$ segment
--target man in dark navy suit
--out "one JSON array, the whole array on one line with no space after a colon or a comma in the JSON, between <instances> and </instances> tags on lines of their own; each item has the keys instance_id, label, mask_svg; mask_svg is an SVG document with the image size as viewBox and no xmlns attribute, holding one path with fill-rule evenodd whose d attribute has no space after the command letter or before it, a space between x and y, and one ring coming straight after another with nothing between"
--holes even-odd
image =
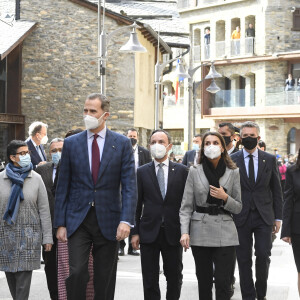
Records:
<instances>
[{"instance_id":1,"label":"man in dark navy suit","mask_svg":"<svg viewBox=\"0 0 300 300\"><path fill-rule=\"evenodd\" d=\"M231 155L232 160L239 166L243 207L240 214L234 215L234 219L238 232L240 245L236 247L236 251L239 270L241 291L243 300L261 300L266 299L267 283L272 245L272 232L276 233L280 230L282 215L282 195L279 174L275 156L262 151L257 148L260 130L258 125L253 122L244 122L240 129L240 134L242 139L243 149ZM252 258L253 236L255 241L254 246L256 259L255 264L256 281L254 285L252 273Z\"/></svg>"},{"instance_id":2,"label":"man in dark navy suit","mask_svg":"<svg viewBox=\"0 0 300 300\"><path fill-rule=\"evenodd\" d=\"M200 153L200 148L202 140L202 136L201 134L197 134L193 139L193 149L186 152L181 163L189 167L196 164L197 162L199 151Z\"/></svg>"},{"instance_id":3,"label":"man in dark navy suit","mask_svg":"<svg viewBox=\"0 0 300 300\"><path fill-rule=\"evenodd\" d=\"M181 202L188 173L187 167L181 164L174 163L168 159L168 152L172 149L171 139L168 133L163 130L155 130L150 137L150 151L155 160L137 169L138 194L138 201L136 213L136 225L133 229L132 245L134 249L140 249L144 291L144 300L157 300L161 299L159 285L159 261L161 252L163 260L163 266L164 272L167 282L167 289L166 300L178 300L180 297L182 282L182 248L180 244L181 231L180 231L179 210L181 206Z\"/></svg>"},{"instance_id":4,"label":"man in dark navy suit","mask_svg":"<svg viewBox=\"0 0 300 300\"><path fill-rule=\"evenodd\" d=\"M29 138L26 142L28 146L30 152L31 160L34 169L39 165L46 164L47 160L46 154L43 145L47 144L48 140L47 133L47 129L48 125L42 122L38 122L33 122L29 127Z\"/></svg>"},{"instance_id":5,"label":"man in dark navy suit","mask_svg":"<svg viewBox=\"0 0 300 300\"><path fill-rule=\"evenodd\" d=\"M84 105L84 121L87 130L65 139L62 155L56 192L54 225L57 230L57 238L62 242L68 241L70 274L66 281L68 299L77 300L85 299L88 279L88 260L91 247L93 244L94 272L94 298L104 300L113 299L116 268L118 241L128 237L130 230L134 223L134 217L137 197L135 169L131 143L128 138L106 128L106 121L109 116L110 101L104 95L95 93L88 96Z\"/></svg>"},{"instance_id":6,"label":"man in dark navy suit","mask_svg":"<svg viewBox=\"0 0 300 300\"><path fill-rule=\"evenodd\" d=\"M235 146L233 143L235 138L235 128L232 124L227 122L224 122L219 124L218 131L221 134L225 141L227 153L230 155L234 153L239 151Z\"/></svg>"}]
</instances>

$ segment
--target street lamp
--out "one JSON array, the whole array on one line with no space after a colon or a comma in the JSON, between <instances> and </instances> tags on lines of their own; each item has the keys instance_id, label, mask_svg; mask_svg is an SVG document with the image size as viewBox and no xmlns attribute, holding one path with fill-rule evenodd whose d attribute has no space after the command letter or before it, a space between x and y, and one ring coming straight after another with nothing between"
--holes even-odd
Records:
<instances>
[{"instance_id":1,"label":"street lamp","mask_svg":"<svg viewBox=\"0 0 300 300\"><path fill-rule=\"evenodd\" d=\"M103 10L102 31L101 28L101 0L98 0L98 51L99 67L98 76L100 76L100 81L101 85L100 90L101 94L106 95L106 72L107 50L107 46L112 37L118 33L119 34L124 31L128 31L128 28L132 28L132 32L131 32L129 41L125 45L121 47L120 51L125 52L147 52L146 48L139 43L136 31L137 28L141 28L135 22L131 25L119 28L108 34L105 30L105 0L103 0Z\"/></svg>"},{"instance_id":2,"label":"street lamp","mask_svg":"<svg viewBox=\"0 0 300 300\"><path fill-rule=\"evenodd\" d=\"M189 114L189 119L188 128L189 126L188 135L188 143L189 147L191 147L193 136L195 136L196 120L196 90L199 85L205 80L208 79L212 79L212 81L210 85L206 90L209 92L214 94L221 90L220 89L215 82L214 78L220 78L223 76L215 70L214 63L212 60L210 70L209 72L204 79L197 82L193 81L193 77L196 71L201 67L209 65L209 63L202 63L196 67L192 69L189 69L188 72L190 76L188 83L189 93L189 109L188 116Z\"/></svg>"}]
</instances>

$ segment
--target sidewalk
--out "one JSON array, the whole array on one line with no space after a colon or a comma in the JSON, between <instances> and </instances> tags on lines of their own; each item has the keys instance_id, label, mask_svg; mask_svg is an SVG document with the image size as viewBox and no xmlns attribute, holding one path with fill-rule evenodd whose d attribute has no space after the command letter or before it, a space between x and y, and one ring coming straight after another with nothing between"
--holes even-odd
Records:
<instances>
[{"instance_id":1,"label":"sidewalk","mask_svg":"<svg viewBox=\"0 0 300 300\"><path fill-rule=\"evenodd\" d=\"M291 246L285 243L277 238L274 242L272 252L270 270L269 274L267 300L295 300L299 299L297 288L297 273L292 252ZM117 280L115 300L143 300L143 291L142 280L139 257L135 257L127 255L120 258L118 266ZM183 260L184 266L184 276L181 296L181 300L198 300L197 286L197 282L195 274L194 261L190 250L184 254ZM33 276L30 294L30 299L35 300L50 300L43 267L33 272ZM6 300L11 299L4 273L0 271L0 300ZM231 300L241 300L238 270L237 268L235 274L236 280L235 289L235 293ZM162 300L165 299L165 294L166 286L165 277L161 274L160 281Z\"/></svg>"}]
</instances>

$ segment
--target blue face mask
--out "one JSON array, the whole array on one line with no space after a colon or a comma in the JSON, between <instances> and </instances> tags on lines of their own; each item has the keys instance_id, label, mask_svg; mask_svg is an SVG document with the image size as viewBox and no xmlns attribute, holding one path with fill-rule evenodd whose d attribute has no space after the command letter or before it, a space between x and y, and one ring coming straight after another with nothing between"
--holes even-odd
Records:
<instances>
[{"instance_id":1,"label":"blue face mask","mask_svg":"<svg viewBox=\"0 0 300 300\"><path fill-rule=\"evenodd\" d=\"M20 159L19 162L16 162L20 165L19 166L23 168L29 166L31 162L31 158L29 154L28 154L21 156L20 154L19 159Z\"/></svg>"},{"instance_id":2,"label":"blue face mask","mask_svg":"<svg viewBox=\"0 0 300 300\"><path fill-rule=\"evenodd\" d=\"M61 158L61 152L57 151L56 153L51 153L52 158L52 162L55 163L53 164L57 166Z\"/></svg>"},{"instance_id":3,"label":"blue face mask","mask_svg":"<svg viewBox=\"0 0 300 300\"><path fill-rule=\"evenodd\" d=\"M192 150L199 151L200 150L199 145L200 144L197 144L193 143Z\"/></svg>"}]
</instances>

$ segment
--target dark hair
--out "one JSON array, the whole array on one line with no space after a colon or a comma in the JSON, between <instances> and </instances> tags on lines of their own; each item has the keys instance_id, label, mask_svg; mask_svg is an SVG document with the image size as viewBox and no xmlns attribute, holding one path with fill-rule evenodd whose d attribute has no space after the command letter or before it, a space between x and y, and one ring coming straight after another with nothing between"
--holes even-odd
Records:
<instances>
[{"instance_id":1,"label":"dark hair","mask_svg":"<svg viewBox=\"0 0 300 300\"><path fill-rule=\"evenodd\" d=\"M237 168L236 164L232 161L226 149L226 145L224 139L218 132L213 132L209 131L205 133L203 137L201 146L200 150L200 154L198 160L198 162L200 165L203 160L205 155L204 154L205 141L208 136L216 136L220 140L222 147L224 150L224 151L221 155L221 159L224 159L224 161L227 167L231 169L235 169Z\"/></svg>"},{"instance_id":2,"label":"dark hair","mask_svg":"<svg viewBox=\"0 0 300 300\"><path fill-rule=\"evenodd\" d=\"M66 135L65 134L65 138L66 138L73 135L77 134L83 131L82 129L78 128L73 130L68 131Z\"/></svg>"},{"instance_id":3,"label":"dark hair","mask_svg":"<svg viewBox=\"0 0 300 300\"><path fill-rule=\"evenodd\" d=\"M231 135L234 135L236 130L235 129L235 128L232 124L227 122L224 122L219 124L219 128L221 128L227 126L229 131L230 131Z\"/></svg>"},{"instance_id":4,"label":"dark hair","mask_svg":"<svg viewBox=\"0 0 300 300\"><path fill-rule=\"evenodd\" d=\"M138 134L138 133L137 129L133 128L129 128L128 130L127 128L126 135L127 135L129 131L132 131L137 132L137 136Z\"/></svg>"},{"instance_id":5,"label":"dark hair","mask_svg":"<svg viewBox=\"0 0 300 300\"><path fill-rule=\"evenodd\" d=\"M260 148L263 147L264 147L264 151L266 151L266 144L263 140L259 140L258 145Z\"/></svg>"},{"instance_id":6,"label":"dark hair","mask_svg":"<svg viewBox=\"0 0 300 300\"><path fill-rule=\"evenodd\" d=\"M110 106L110 101L105 95L98 93L93 93L87 96L88 101L89 100L93 100L98 99L101 101L101 109L106 112L109 112Z\"/></svg>"},{"instance_id":7,"label":"dark hair","mask_svg":"<svg viewBox=\"0 0 300 300\"><path fill-rule=\"evenodd\" d=\"M10 158L11 155L16 155L17 151L20 147L28 147L27 143L25 141L19 140L13 140L8 144L7 149L7 157L8 161L12 163L12 160Z\"/></svg>"},{"instance_id":8,"label":"dark hair","mask_svg":"<svg viewBox=\"0 0 300 300\"><path fill-rule=\"evenodd\" d=\"M300 149L299 147L298 154L298 155L296 163L296 169L299 170L300 168Z\"/></svg>"},{"instance_id":9,"label":"dark hair","mask_svg":"<svg viewBox=\"0 0 300 300\"><path fill-rule=\"evenodd\" d=\"M202 134L197 134L193 137L195 138L200 137L202 140Z\"/></svg>"},{"instance_id":10,"label":"dark hair","mask_svg":"<svg viewBox=\"0 0 300 300\"><path fill-rule=\"evenodd\" d=\"M171 142L171 138L170 134L166 131L162 129L157 129L153 131L152 132L150 136L149 141L151 141L151 137L156 133L158 132L162 132L162 133L166 134L166 135L168 139L168 143L170 144Z\"/></svg>"}]
</instances>

